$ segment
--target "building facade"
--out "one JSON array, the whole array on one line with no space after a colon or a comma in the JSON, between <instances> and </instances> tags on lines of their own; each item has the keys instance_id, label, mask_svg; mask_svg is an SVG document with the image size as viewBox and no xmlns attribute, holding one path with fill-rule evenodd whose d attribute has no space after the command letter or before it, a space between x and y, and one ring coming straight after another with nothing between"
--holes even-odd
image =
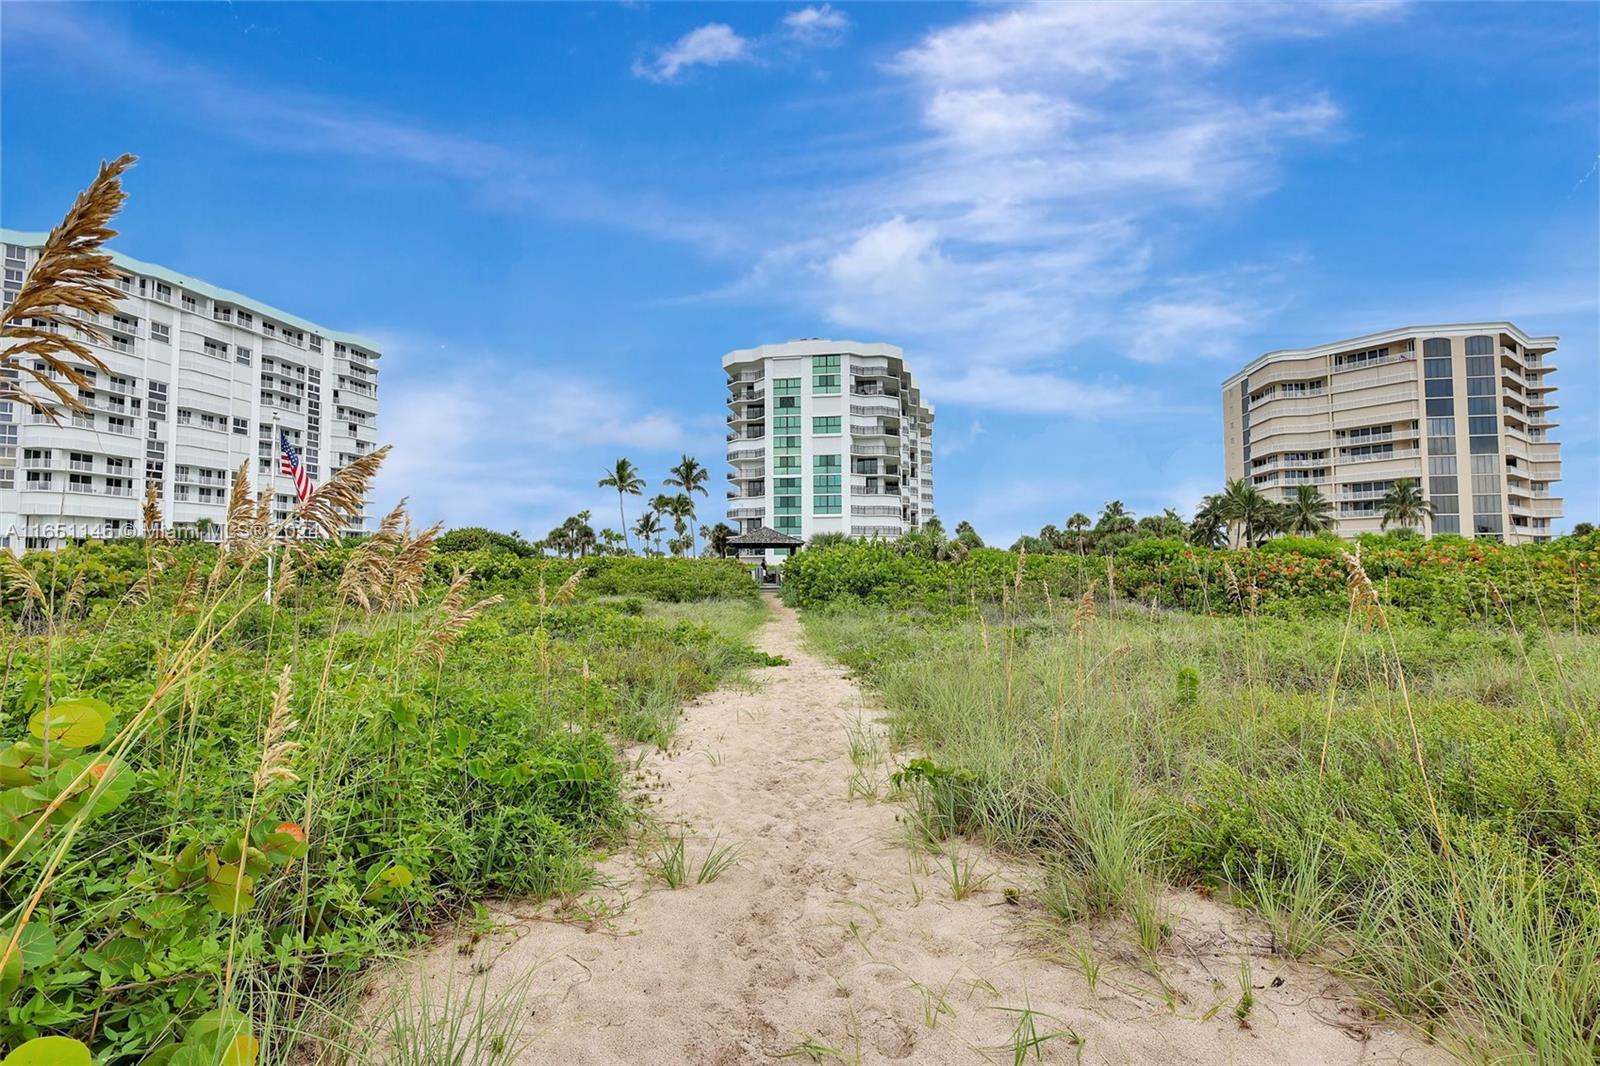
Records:
<instances>
[{"instance_id":1,"label":"building facade","mask_svg":"<svg viewBox=\"0 0 1600 1066\"><path fill-rule=\"evenodd\" d=\"M925 404L900 348L887 344L809 339L728 352L722 359L728 387L728 521L741 533L765 527L806 539L825 531L853 536L895 538L933 517L932 405Z\"/></svg>"},{"instance_id":2,"label":"building facade","mask_svg":"<svg viewBox=\"0 0 1600 1066\"><path fill-rule=\"evenodd\" d=\"M15 550L138 533L146 482L155 484L168 530L194 529L204 520L222 527L233 472L248 459L253 491L271 488L276 516L285 518L296 502L292 480L281 473L276 433L280 429L299 450L314 484L376 446L378 347L370 340L328 329L228 290L113 252L124 298L116 314L97 316L103 342L80 332L108 369L78 366L94 387L78 392L87 412L58 412L59 424L16 403L0 403L0 544ZM47 235L0 230L4 254L3 304L10 306ZM23 387L44 397L44 390L22 374Z\"/></svg>"},{"instance_id":3,"label":"building facade","mask_svg":"<svg viewBox=\"0 0 1600 1066\"><path fill-rule=\"evenodd\" d=\"M1549 383L1557 337L1531 337L1508 321L1401 328L1310 348L1267 352L1224 383L1222 390L1225 460L1228 480L1245 478L1275 502L1291 497L1300 485L1313 485L1333 504L1338 532L1346 537L1381 530L1381 498L1399 479L1414 479L1435 509L1428 531L1524 543L1548 540L1563 503L1553 490L1561 477L1560 447L1552 437L1555 386Z\"/></svg>"}]
</instances>

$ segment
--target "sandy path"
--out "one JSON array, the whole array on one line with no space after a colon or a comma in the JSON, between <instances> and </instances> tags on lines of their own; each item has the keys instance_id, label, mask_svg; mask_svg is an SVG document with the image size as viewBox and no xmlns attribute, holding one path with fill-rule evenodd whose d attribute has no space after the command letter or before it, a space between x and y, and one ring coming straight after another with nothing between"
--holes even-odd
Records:
<instances>
[{"instance_id":1,"label":"sandy path","mask_svg":"<svg viewBox=\"0 0 1600 1066\"><path fill-rule=\"evenodd\" d=\"M741 862L711 883L670 890L649 878L633 852L616 855L600 871L613 888L593 894L620 913L589 928L536 919L512 907L497 911L506 928L480 944L477 964L495 985L535 970L529 1024L537 1035L521 1061L531 1063L767 1063L814 1040L815 1061L944 1063L1009 1062L1022 1008L1031 1006L1040 1036L1071 1028L1082 1047L1060 1037L1040 1044L1045 1061L1104 1063L1444 1063L1442 1052L1362 1017L1325 973L1264 957L1269 938L1234 911L1190 894L1172 894L1176 932L1160 962L1166 991L1129 948L1127 932L1110 926L1095 933L1101 972L1093 989L1076 965L1043 961L1027 905L1008 905L1003 889L1026 879L969 844L964 849L995 877L961 902L931 863L920 872L902 841L898 803L847 798L849 726L872 708L842 668L806 652L795 613L776 604L756 643L791 663L758 671L754 691L720 690L691 704L671 754L645 757L640 775L663 823L687 823L691 860L705 854L713 837L742 847ZM1241 951L1251 943L1256 1003L1245 1027L1235 1019ZM464 975L474 964L444 944L426 965Z\"/></svg>"}]
</instances>

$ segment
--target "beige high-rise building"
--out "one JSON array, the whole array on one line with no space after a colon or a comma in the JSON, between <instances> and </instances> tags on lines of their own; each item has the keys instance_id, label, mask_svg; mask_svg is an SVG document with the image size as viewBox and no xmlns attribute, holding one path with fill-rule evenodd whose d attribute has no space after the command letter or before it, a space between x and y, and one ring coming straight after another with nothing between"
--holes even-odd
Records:
<instances>
[{"instance_id":1,"label":"beige high-rise building","mask_svg":"<svg viewBox=\"0 0 1600 1066\"><path fill-rule=\"evenodd\" d=\"M1291 498L1300 485L1314 485L1333 505L1340 535L1380 531L1383 495L1400 479L1415 479L1435 509L1428 531L1525 543L1548 540L1563 507L1553 488L1561 476L1559 444L1551 438L1554 386L1548 382L1558 338L1529 336L1509 321L1406 327L1309 348L1268 351L1222 385L1226 478L1246 478L1274 502Z\"/></svg>"}]
</instances>

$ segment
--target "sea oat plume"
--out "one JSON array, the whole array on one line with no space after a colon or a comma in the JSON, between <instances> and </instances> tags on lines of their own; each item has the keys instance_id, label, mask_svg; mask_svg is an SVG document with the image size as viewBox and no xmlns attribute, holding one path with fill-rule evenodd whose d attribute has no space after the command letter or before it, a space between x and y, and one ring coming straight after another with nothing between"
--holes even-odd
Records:
<instances>
[{"instance_id":1,"label":"sea oat plume","mask_svg":"<svg viewBox=\"0 0 1600 1066\"><path fill-rule=\"evenodd\" d=\"M300 779L288 767L289 760L300 747L300 743L285 739L299 725L289 712L289 701L292 689L292 667L286 663L280 675L272 710L262 742L262 757L252 780L258 791L270 783L282 781L291 782Z\"/></svg>"},{"instance_id":2,"label":"sea oat plume","mask_svg":"<svg viewBox=\"0 0 1600 1066\"><path fill-rule=\"evenodd\" d=\"M35 264L9 304L0 327L0 339L9 342L0 354L0 369L26 373L55 399L53 403L28 393L11 376L0 376L0 401L15 401L58 422L58 407L80 412L86 409L75 391L92 389L94 383L74 365L74 361L104 372L107 367L80 337L98 341L105 339L93 319L116 311L123 294L112 282L119 276L110 255L102 250L105 242L117 234L108 225L126 199L120 176L134 163L134 156L124 155L111 163L103 163L95 180L77 198L62 222L50 232ZM58 376L74 387L71 391L58 382Z\"/></svg>"}]
</instances>

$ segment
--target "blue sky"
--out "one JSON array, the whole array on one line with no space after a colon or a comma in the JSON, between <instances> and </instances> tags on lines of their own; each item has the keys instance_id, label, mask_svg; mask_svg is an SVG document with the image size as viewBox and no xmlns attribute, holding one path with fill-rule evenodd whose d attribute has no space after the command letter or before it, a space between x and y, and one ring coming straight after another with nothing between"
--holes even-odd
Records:
<instances>
[{"instance_id":1,"label":"blue sky","mask_svg":"<svg viewBox=\"0 0 1600 1066\"><path fill-rule=\"evenodd\" d=\"M725 350L809 335L900 343L937 407L937 511L1000 541L1120 497L1138 514L1191 505L1222 482L1219 381L1259 352L1413 323L1510 318L1532 334L1558 333L1567 524L1600 516L1600 213L1600 5L1136 5L1036 7L929 5L6 5L0 13L0 218L13 229L47 229L105 156L138 153L117 248L385 343L379 436L396 446L380 503L408 493L418 517L541 533L582 506L604 521L616 500L593 483L617 454L633 457L654 484L682 450L699 455L720 477L705 515L720 518Z\"/></svg>"}]
</instances>

